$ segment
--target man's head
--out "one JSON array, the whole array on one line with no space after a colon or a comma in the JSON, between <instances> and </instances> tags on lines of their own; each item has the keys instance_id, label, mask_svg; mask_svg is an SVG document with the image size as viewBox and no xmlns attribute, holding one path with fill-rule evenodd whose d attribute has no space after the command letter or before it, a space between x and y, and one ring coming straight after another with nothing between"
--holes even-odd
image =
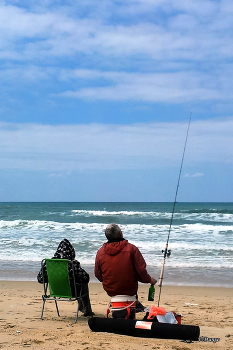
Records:
<instances>
[{"instance_id":1,"label":"man's head","mask_svg":"<svg viewBox=\"0 0 233 350\"><path fill-rule=\"evenodd\" d=\"M116 240L120 238L123 238L123 235L121 230L119 226L114 223L109 224L106 228L105 231L106 239L107 237L108 241L112 241Z\"/></svg>"}]
</instances>

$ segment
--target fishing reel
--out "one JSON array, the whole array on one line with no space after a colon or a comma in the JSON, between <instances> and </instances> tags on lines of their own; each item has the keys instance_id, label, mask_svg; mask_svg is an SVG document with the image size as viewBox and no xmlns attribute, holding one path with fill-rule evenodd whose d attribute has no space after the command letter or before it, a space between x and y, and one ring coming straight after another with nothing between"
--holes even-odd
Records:
<instances>
[{"instance_id":1,"label":"fishing reel","mask_svg":"<svg viewBox=\"0 0 233 350\"><path fill-rule=\"evenodd\" d=\"M164 253L164 257L165 257L169 258L171 254L171 250L170 250L164 249L166 250L162 250L162 253Z\"/></svg>"}]
</instances>

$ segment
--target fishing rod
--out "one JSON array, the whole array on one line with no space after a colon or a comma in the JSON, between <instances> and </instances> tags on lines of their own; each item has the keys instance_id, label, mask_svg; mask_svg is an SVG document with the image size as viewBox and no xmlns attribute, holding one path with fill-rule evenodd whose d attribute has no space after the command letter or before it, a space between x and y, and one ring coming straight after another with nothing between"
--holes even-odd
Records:
<instances>
[{"instance_id":1,"label":"fishing rod","mask_svg":"<svg viewBox=\"0 0 233 350\"><path fill-rule=\"evenodd\" d=\"M180 180L183 164L185 153L188 136L190 125L192 113L191 111L190 115L188 125L185 142L183 152L181 164L179 173L177 185L174 202L173 201L173 206L171 218L169 227L167 241L165 246L165 250L162 250L162 253L164 253L162 266L159 281L159 286L160 290L159 291L158 306L159 306L161 294L162 286L164 271L165 262L166 258L170 256L171 254L171 250L168 250L168 246L171 230L175 208L178 191Z\"/></svg>"}]
</instances>

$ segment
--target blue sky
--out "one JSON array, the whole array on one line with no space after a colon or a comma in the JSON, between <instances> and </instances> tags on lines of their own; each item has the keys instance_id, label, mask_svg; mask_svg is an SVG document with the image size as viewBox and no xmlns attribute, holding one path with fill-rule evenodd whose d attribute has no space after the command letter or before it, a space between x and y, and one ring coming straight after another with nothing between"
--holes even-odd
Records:
<instances>
[{"instance_id":1,"label":"blue sky","mask_svg":"<svg viewBox=\"0 0 233 350\"><path fill-rule=\"evenodd\" d=\"M233 149L232 145L233 125L233 44L232 36L233 28L233 3L229 0L135 0L121 1L101 0L61 1L40 0L36 2L20 0L0 1L0 190L0 201L173 201L175 193L190 112L192 118L177 201L232 201Z\"/></svg>"}]
</instances>

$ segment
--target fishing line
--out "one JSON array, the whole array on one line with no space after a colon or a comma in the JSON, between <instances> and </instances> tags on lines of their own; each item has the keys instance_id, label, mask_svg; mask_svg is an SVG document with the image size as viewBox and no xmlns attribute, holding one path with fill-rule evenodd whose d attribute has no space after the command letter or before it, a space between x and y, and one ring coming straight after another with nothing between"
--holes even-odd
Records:
<instances>
[{"instance_id":1,"label":"fishing line","mask_svg":"<svg viewBox=\"0 0 233 350\"><path fill-rule=\"evenodd\" d=\"M166 257L169 257L171 254L171 250L168 250L168 245L172 226L176 203L180 180L181 175L182 171L183 164L185 153L188 136L191 121L192 111L190 114L188 125L185 142L183 152L181 164L179 173L177 185L174 202L173 203L172 213L169 227L167 240L165 248L165 250L162 250L162 253L164 253L162 266L159 281L159 286L160 290L159 291L158 306L159 306L161 294L163 278L164 273L164 269Z\"/></svg>"}]
</instances>

